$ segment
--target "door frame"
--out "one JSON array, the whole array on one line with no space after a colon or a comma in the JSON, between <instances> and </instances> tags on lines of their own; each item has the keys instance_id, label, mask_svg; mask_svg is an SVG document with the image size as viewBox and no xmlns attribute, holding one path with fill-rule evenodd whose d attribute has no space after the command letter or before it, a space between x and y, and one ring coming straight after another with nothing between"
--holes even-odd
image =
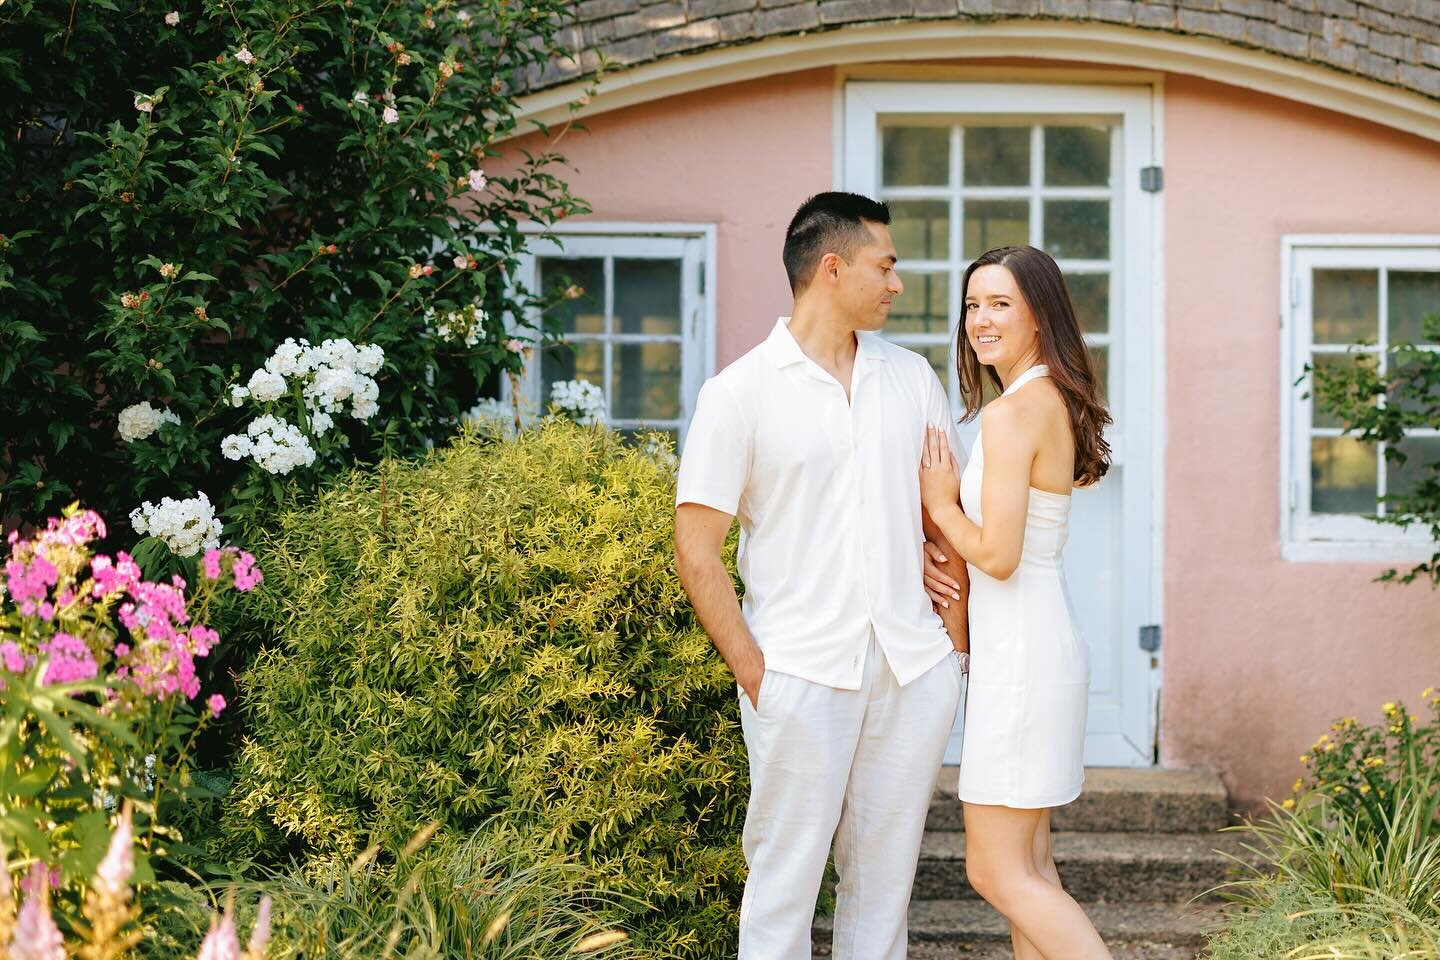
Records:
<instances>
[{"instance_id":1,"label":"door frame","mask_svg":"<svg viewBox=\"0 0 1440 960\"><path fill-rule=\"evenodd\" d=\"M1124 261L1118 309L1112 308L1111 365L1119 370L1121 424L1125 432L1109 434L1116 465L1137 464L1141 469L1126 469L1122 508L1121 687L1117 733L1086 736L1086 754L1093 764L1148 767L1157 761L1160 654L1139 650L1140 627L1162 623L1164 370L1162 241L1162 194L1141 188L1140 169L1162 166L1160 101L1155 83L1064 83L1048 77L1045 82L998 82L982 80L848 80L843 83L837 133L837 188L874 196L879 186L879 120L883 115L944 115L954 118L1031 115L1036 118L1078 115L1117 117L1121 123L1120 178L1115 195L1119 208L1120 247L1112 249L1112 261Z\"/></svg>"}]
</instances>

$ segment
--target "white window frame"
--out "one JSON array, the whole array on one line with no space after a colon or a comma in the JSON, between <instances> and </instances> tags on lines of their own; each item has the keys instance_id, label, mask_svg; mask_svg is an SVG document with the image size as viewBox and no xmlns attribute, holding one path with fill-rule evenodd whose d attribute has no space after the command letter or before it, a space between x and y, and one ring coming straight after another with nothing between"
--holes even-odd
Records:
<instances>
[{"instance_id":1,"label":"white window frame","mask_svg":"<svg viewBox=\"0 0 1440 960\"><path fill-rule=\"evenodd\" d=\"M1287 235L1282 238L1281 303L1282 348L1281 352L1280 539L1283 560L1297 562L1407 563L1429 559L1435 548L1427 530L1377 523L1359 515L1330 515L1310 513L1313 399L1302 398L1311 391L1309 379L1299 383L1313 347L1313 274L1315 269L1440 269L1440 235ZM1382 282L1380 291L1382 327L1377 333L1383 338L1387 290ZM1421 431L1421 436L1440 435L1432 431ZM1388 346L1382 338L1379 349Z\"/></svg>"},{"instance_id":2,"label":"white window frame","mask_svg":"<svg viewBox=\"0 0 1440 960\"><path fill-rule=\"evenodd\" d=\"M716 231L714 224L662 223L614 223L588 222L569 223L550 231L533 230L534 236L521 256L514 279L533 292L538 292L537 258L571 258L678 259L682 261L681 401L677 427L682 445L701 385L715 370L715 291ZM543 411L546 399L540 396L539 356L530 360L520 383L523 413L528 419ZM538 330L541 320L537 310L526 317L530 336ZM616 342L642 342L646 338L640 335L610 336ZM513 398L509 382L504 383L501 396L508 401ZM660 421L660 429L670 429L671 421Z\"/></svg>"}]
</instances>

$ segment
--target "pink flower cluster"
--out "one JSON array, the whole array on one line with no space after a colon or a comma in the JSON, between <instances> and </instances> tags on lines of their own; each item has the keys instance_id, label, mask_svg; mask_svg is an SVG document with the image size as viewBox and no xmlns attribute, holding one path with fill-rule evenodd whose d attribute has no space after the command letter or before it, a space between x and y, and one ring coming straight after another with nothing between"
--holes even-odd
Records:
<instances>
[{"instance_id":1,"label":"pink flower cluster","mask_svg":"<svg viewBox=\"0 0 1440 960\"><path fill-rule=\"evenodd\" d=\"M123 550L113 556L89 553L89 544L107 533L102 519L92 511L80 511L66 518L51 518L45 531L28 540L10 534L11 553L5 564L4 591L29 621L16 636L0 635L0 669L18 674L44 661L44 685L92 680L109 668L116 680L131 682L143 697L159 700L179 693L189 700L201 694L195 661L208 655L221 638L210 626L191 621L184 579L176 575L168 582L146 581L138 564ZM202 560L203 589L206 593L231 585L243 593L251 590L263 580L252 554L233 548L207 550ZM112 614L129 636L107 648L114 631L108 628ZM217 695L206 702L211 714L219 715L226 703Z\"/></svg>"}]
</instances>

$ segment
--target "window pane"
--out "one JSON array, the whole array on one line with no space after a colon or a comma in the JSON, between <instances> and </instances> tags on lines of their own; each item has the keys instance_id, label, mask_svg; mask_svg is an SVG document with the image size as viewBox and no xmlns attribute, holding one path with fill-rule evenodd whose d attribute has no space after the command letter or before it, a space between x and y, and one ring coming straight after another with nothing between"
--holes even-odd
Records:
<instances>
[{"instance_id":1,"label":"window pane","mask_svg":"<svg viewBox=\"0 0 1440 960\"><path fill-rule=\"evenodd\" d=\"M1095 370L1096 380L1102 401L1109 396L1108 386L1109 368L1109 346L1091 346L1089 350Z\"/></svg>"},{"instance_id":2,"label":"window pane","mask_svg":"<svg viewBox=\"0 0 1440 960\"><path fill-rule=\"evenodd\" d=\"M1436 476L1430 465L1440 463L1440 437L1408 437L1398 445L1398 450L1407 456L1403 465L1391 459L1387 464L1386 494L1402 496L1414 495L1421 483Z\"/></svg>"},{"instance_id":3,"label":"window pane","mask_svg":"<svg viewBox=\"0 0 1440 960\"><path fill-rule=\"evenodd\" d=\"M918 127L888 126L882 129L882 186L945 186L949 184L949 168L950 128L936 126Z\"/></svg>"},{"instance_id":4,"label":"window pane","mask_svg":"<svg viewBox=\"0 0 1440 960\"><path fill-rule=\"evenodd\" d=\"M950 206L948 201L898 201L888 203L892 214L891 235L901 260L944 260L949 258L949 214Z\"/></svg>"},{"instance_id":5,"label":"window pane","mask_svg":"<svg viewBox=\"0 0 1440 960\"><path fill-rule=\"evenodd\" d=\"M1108 186L1110 182L1110 130L1104 127L1045 127L1044 132L1045 184L1051 186Z\"/></svg>"},{"instance_id":6,"label":"window pane","mask_svg":"<svg viewBox=\"0 0 1440 960\"><path fill-rule=\"evenodd\" d=\"M1109 202L1104 200L1046 200L1044 204L1044 225L1045 249L1056 259L1108 259L1110 243L1109 232Z\"/></svg>"},{"instance_id":7,"label":"window pane","mask_svg":"<svg viewBox=\"0 0 1440 960\"><path fill-rule=\"evenodd\" d=\"M1355 371L1362 359L1372 370L1374 366L1374 355L1347 354L1317 354L1312 357L1312 365L1317 372L1322 371L1328 374L1345 376ZM1345 423L1338 417L1329 411L1316 396L1313 384L1304 384L1309 387L1312 395L1312 426L1320 428L1344 427Z\"/></svg>"},{"instance_id":8,"label":"window pane","mask_svg":"<svg viewBox=\"0 0 1440 960\"><path fill-rule=\"evenodd\" d=\"M1024 186L1030 184L1030 127L970 127L963 130L964 150L964 170L963 181L965 186Z\"/></svg>"},{"instance_id":9,"label":"window pane","mask_svg":"<svg viewBox=\"0 0 1440 960\"><path fill-rule=\"evenodd\" d=\"M1374 270L1344 270L1318 269L1313 272L1313 342L1327 344L1347 344L1363 339L1374 341L1378 336L1378 272Z\"/></svg>"},{"instance_id":10,"label":"window pane","mask_svg":"<svg viewBox=\"0 0 1440 960\"><path fill-rule=\"evenodd\" d=\"M973 259L996 247L1025 245L1029 243L1029 202L1024 200L967 200L964 204L964 258Z\"/></svg>"},{"instance_id":11,"label":"window pane","mask_svg":"<svg viewBox=\"0 0 1440 960\"><path fill-rule=\"evenodd\" d=\"M574 285L581 287L584 293L579 299L559 301L548 314L560 320L563 332L600 333L605 332L604 311L604 261L599 258L572 259L556 258L543 258L539 261L540 289L546 294Z\"/></svg>"},{"instance_id":12,"label":"window pane","mask_svg":"<svg viewBox=\"0 0 1440 960\"><path fill-rule=\"evenodd\" d=\"M1376 449L1373 444L1364 444L1352 437L1315 437L1311 443L1311 509L1313 513L1373 515L1377 510L1377 468Z\"/></svg>"},{"instance_id":13,"label":"window pane","mask_svg":"<svg viewBox=\"0 0 1440 960\"><path fill-rule=\"evenodd\" d=\"M1425 337L1423 317L1440 315L1440 271L1393 271L1388 272L1388 317L1390 342L1437 343L1435 339Z\"/></svg>"},{"instance_id":14,"label":"window pane","mask_svg":"<svg viewBox=\"0 0 1440 960\"><path fill-rule=\"evenodd\" d=\"M551 385L555 382L575 379L588 381L604 389L604 342L594 340L559 344L548 346L542 351L541 368L542 393L540 401L541 411L548 410L551 392Z\"/></svg>"},{"instance_id":15,"label":"window pane","mask_svg":"<svg viewBox=\"0 0 1440 960\"><path fill-rule=\"evenodd\" d=\"M628 334L677 335L681 333L681 260L617 259L614 263L614 294L615 330Z\"/></svg>"},{"instance_id":16,"label":"window pane","mask_svg":"<svg viewBox=\"0 0 1440 960\"><path fill-rule=\"evenodd\" d=\"M1109 330L1109 298L1110 276L1105 273L1095 274L1066 274L1065 279L1082 331L1089 333L1103 333Z\"/></svg>"},{"instance_id":17,"label":"window pane","mask_svg":"<svg viewBox=\"0 0 1440 960\"><path fill-rule=\"evenodd\" d=\"M948 344L920 345L905 344L906 348L925 356L948 393L950 386L950 348Z\"/></svg>"},{"instance_id":18,"label":"window pane","mask_svg":"<svg viewBox=\"0 0 1440 960\"><path fill-rule=\"evenodd\" d=\"M614 349L614 394L611 403L615 419L663 420L680 418L681 370L681 348L678 341L634 344L615 344Z\"/></svg>"},{"instance_id":19,"label":"window pane","mask_svg":"<svg viewBox=\"0 0 1440 960\"><path fill-rule=\"evenodd\" d=\"M893 300L889 320L885 329L889 334L924 332L948 333L950 325L949 308L949 273L925 273L901 272L900 276L905 288L901 296Z\"/></svg>"}]
</instances>

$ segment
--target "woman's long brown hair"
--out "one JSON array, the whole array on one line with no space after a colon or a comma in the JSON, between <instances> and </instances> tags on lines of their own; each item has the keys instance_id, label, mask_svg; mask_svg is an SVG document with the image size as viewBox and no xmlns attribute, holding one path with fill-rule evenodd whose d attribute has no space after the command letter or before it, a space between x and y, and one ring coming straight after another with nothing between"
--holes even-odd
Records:
<instances>
[{"instance_id":1,"label":"woman's long brown hair","mask_svg":"<svg viewBox=\"0 0 1440 960\"><path fill-rule=\"evenodd\" d=\"M962 281L962 315L957 346L957 362L961 391L967 408L962 423L972 420L980 413L986 375L997 391L1003 390L1002 380L994 367L982 366L969 341L964 322L964 304L971 275L979 268L992 265L1004 266L1011 274L1037 323L1040 357L1067 408L1075 446L1074 482L1081 487L1094 483L1106 475L1110 464L1110 448L1102 431L1113 419L1099 398L1095 370L1060 269L1049 255L1031 246L995 248L983 254L968 267Z\"/></svg>"}]
</instances>

